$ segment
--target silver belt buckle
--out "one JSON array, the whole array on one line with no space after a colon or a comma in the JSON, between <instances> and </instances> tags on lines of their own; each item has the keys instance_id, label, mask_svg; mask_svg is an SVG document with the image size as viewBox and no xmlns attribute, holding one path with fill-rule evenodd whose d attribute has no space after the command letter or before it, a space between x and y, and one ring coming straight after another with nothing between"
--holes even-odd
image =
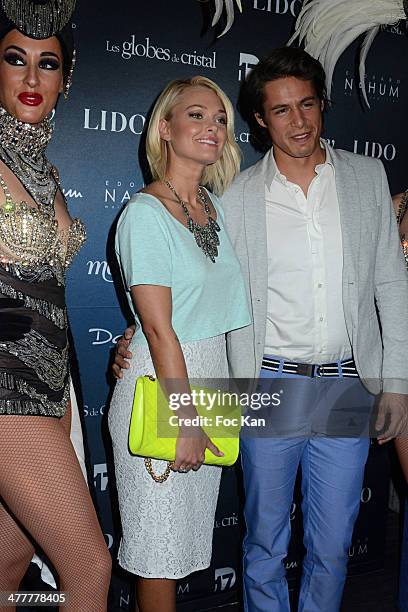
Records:
<instances>
[{"instance_id":1,"label":"silver belt buckle","mask_svg":"<svg viewBox=\"0 0 408 612\"><path fill-rule=\"evenodd\" d=\"M324 377L325 375L325 369L323 364L322 364L318 366L316 370L318 370L317 371L316 375L320 377Z\"/></svg>"},{"instance_id":2,"label":"silver belt buckle","mask_svg":"<svg viewBox=\"0 0 408 612\"><path fill-rule=\"evenodd\" d=\"M312 377L314 376L314 365L312 364L298 364L297 371L296 369L296 374L303 376Z\"/></svg>"}]
</instances>

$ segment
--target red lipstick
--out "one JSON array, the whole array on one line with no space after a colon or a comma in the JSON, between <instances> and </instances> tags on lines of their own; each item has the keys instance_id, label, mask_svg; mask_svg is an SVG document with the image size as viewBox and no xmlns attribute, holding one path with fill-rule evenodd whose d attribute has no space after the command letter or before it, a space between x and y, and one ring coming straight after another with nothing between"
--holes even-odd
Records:
<instances>
[{"instance_id":1,"label":"red lipstick","mask_svg":"<svg viewBox=\"0 0 408 612\"><path fill-rule=\"evenodd\" d=\"M41 104L43 100L43 98L40 94L32 92L23 92L18 95L18 100L19 98L20 102L28 106L37 106Z\"/></svg>"}]
</instances>

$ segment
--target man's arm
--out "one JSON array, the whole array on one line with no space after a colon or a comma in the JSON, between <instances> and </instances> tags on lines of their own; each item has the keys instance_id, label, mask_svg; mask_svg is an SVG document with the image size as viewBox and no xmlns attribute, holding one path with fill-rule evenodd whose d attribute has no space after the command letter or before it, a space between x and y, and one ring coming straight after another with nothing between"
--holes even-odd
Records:
<instances>
[{"instance_id":1,"label":"man's arm","mask_svg":"<svg viewBox=\"0 0 408 612\"><path fill-rule=\"evenodd\" d=\"M246 290L248 303L252 317L253 310L251 300L248 251L244 218L244 181L241 174L222 197L222 203L225 216L225 226L240 264ZM251 377L255 366L250 366L248 357L251 353L253 342L253 320L249 326L235 330L229 331L226 335L229 372L231 378L246 378Z\"/></svg>"},{"instance_id":2,"label":"man's arm","mask_svg":"<svg viewBox=\"0 0 408 612\"><path fill-rule=\"evenodd\" d=\"M122 370L130 367L127 360L132 359L132 353L128 349L131 340L135 332L135 324L127 328L117 342L115 351L114 362L112 366L113 373L115 378L119 379L123 378L123 374Z\"/></svg>"},{"instance_id":3,"label":"man's arm","mask_svg":"<svg viewBox=\"0 0 408 612\"><path fill-rule=\"evenodd\" d=\"M383 166L380 163L381 175L381 219L377 250L375 273L375 295L381 323L384 354L382 374L384 391L388 392L408 394L408 318L405 313L408 302L408 277L402 252L397 226L387 179Z\"/></svg>"},{"instance_id":4,"label":"man's arm","mask_svg":"<svg viewBox=\"0 0 408 612\"><path fill-rule=\"evenodd\" d=\"M408 429L408 318L404 313L408 300L408 277L402 253L397 226L387 179L383 166L380 163L381 173L381 222L377 250L375 277L375 296L380 317L382 330L383 350L383 366L382 370L383 384L383 393L379 401L376 429L379 433L378 438L379 443L383 444L398 435L407 435Z\"/></svg>"}]
</instances>

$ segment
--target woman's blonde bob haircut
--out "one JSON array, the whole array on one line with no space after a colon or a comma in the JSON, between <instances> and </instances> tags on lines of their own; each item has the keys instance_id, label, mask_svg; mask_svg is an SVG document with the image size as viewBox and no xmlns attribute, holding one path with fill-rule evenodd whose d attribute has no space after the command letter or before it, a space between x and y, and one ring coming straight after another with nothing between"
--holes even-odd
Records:
<instances>
[{"instance_id":1,"label":"woman's blonde bob haircut","mask_svg":"<svg viewBox=\"0 0 408 612\"><path fill-rule=\"evenodd\" d=\"M213 164L206 166L201 182L217 195L221 196L240 170L241 153L234 136L234 113L232 105L229 99L216 83L206 77L195 76L184 80L180 79L171 81L160 95L154 107L147 131L146 144L146 152L151 172L154 180L163 180L166 175L168 158L167 147L167 142L160 137L159 128L159 123L161 119L169 120L173 109L181 94L189 87L206 87L214 91L221 101L225 109L227 118L227 137L223 152L219 160Z\"/></svg>"}]
</instances>

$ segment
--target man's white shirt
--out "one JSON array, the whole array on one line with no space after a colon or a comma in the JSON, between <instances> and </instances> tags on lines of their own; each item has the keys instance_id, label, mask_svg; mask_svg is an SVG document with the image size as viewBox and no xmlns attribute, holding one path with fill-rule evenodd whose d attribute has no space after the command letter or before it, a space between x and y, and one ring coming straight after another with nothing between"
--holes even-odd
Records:
<instances>
[{"instance_id":1,"label":"man's white shirt","mask_svg":"<svg viewBox=\"0 0 408 612\"><path fill-rule=\"evenodd\" d=\"M269 176L275 175L271 185L265 185L268 267L268 297L265 354L277 355L293 361L308 363L324 363L338 360L351 356L351 347L346 328L343 306L342 291L343 254L339 207L335 181L335 170L326 147L326 162L315 167L316 175L308 188L307 198L299 186L289 181L279 172L272 151Z\"/></svg>"}]
</instances>

